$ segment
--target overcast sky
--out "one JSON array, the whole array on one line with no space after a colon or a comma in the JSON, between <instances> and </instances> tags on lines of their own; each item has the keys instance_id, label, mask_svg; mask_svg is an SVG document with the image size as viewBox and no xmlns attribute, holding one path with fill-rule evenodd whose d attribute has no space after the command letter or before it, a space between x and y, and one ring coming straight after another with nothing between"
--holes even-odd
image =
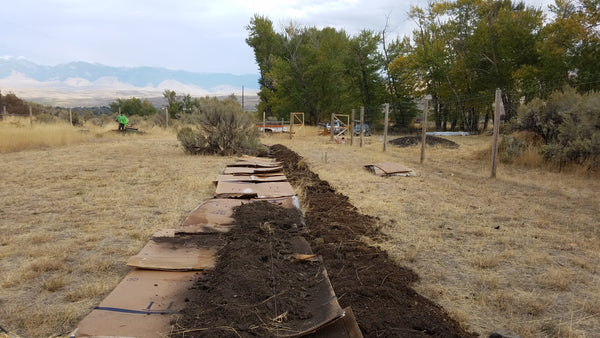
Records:
<instances>
[{"instance_id":1,"label":"overcast sky","mask_svg":"<svg viewBox=\"0 0 600 338\"><path fill-rule=\"evenodd\" d=\"M273 23L276 31L280 32L285 24L291 21L302 26L335 27L353 35L363 29L382 31L389 15L391 35L409 35L414 26L406 16L411 4L423 7L424 1L408 0L168 0L15 0L4 1L0 8L0 57L21 57L42 65L53 65L75 61L95 62L111 66L152 66L199 72L212 72L242 74L258 74L252 49L244 43L248 33L245 28L254 14L266 15ZM525 0L525 4L545 9L552 0Z\"/></svg>"}]
</instances>

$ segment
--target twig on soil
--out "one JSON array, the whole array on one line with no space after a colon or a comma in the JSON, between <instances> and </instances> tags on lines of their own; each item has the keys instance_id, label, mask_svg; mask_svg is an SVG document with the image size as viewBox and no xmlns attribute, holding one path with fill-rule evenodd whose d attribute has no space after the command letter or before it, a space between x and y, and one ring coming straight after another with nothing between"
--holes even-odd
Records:
<instances>
[{"instance_id":1,"label":"twig on soil","mask_svg":"<svg viewBox=\"0 0 600 338\"><path fill-rule=\"evenodd\" d=\"M217 329L221 330L230 331L234 333L239 337L243 337L237 332L235 328L227 326L218 326L220 327L216 327L210 328L211 327L206 328L186 329L179 331L175 332L175 334L184 334L194 332L205 331L213 329Z\"/></svg>"},{"instance_id":2,"label":"twig on soil","mask_svg":"<svg viewBox=\"0 0 600 338\"><path fill-rule=\"evenodd\" d=\"M362 281L361 281L359 276L358 273L358 269L355 269L355 271L357 279L362 287L363 284Z\"/></svg>"},{"instance_id":3,"label":"twig on soil","mask_svg":"<svg viewBox=\"0 0 600 338\"><path fill-rule=\"evenodd\" d=\"M392 273L388 274L385 276L380 284L380 287L382 287L386 280L391 274Z\"/></svg>"}]
</instances>

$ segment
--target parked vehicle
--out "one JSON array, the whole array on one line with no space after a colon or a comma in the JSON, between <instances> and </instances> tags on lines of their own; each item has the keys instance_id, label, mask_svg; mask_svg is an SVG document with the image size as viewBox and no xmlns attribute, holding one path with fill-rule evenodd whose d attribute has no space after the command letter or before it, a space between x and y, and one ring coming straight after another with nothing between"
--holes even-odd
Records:
<instances>
[{"instance_id":1,"label":"parked vehicle","mask_svg":"<svg viewBox=\"0 0 600 338\"><path fill-rule=\"evenodd\" d=\"M339 120L334 120L334 132L338 133L340 131L344 128L342 124ZM331 127L331 122L327 122L326 127L327 131L330 131Z\"/></svg>"},{"instance_id":2,"label":"parked vehicle","mask_svg":"<svg viewBox=\"0 0 600 338\"><path fill-rule=\"evenodd\" d=\"M371 132L370 128L368 124L363 124L363 135L366 136L371 136ZM357 136L359 136L361 131L360 124L356 124L354 128L354 134Z\"/></svg>"}]
</instances>

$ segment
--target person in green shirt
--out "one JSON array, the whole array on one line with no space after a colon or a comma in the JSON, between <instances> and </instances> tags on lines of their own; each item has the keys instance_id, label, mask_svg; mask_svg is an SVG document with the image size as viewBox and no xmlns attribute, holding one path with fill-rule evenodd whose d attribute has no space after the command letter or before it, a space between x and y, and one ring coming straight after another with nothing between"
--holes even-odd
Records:
<instances>
[{"instance_id":1,"label":"person in green shirt","mask_svg":"<svg viewBox=\"0 0 600 338\"><path fill-rule=\"evenodd\" d=\"M119 124L118 130L121 131L125 132L125 129L129 121L127 117L121 112L117 117L117 121Z\"/></svg>"}]
</instances>

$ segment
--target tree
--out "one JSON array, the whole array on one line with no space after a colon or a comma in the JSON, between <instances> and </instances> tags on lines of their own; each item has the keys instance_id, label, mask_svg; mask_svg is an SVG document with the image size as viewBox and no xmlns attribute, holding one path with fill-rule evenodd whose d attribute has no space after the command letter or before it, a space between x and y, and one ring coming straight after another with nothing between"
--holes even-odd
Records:
<instances>
[{"instance_id":1,"label":"tree","mask_svg":"<svg viewBox=\"0 0 600 338\"><path fill-rule=\"evenodd\" d=\"M282 53L283 43L283 37L274 31L272 22L266 17L255 14L246 28L250 35L245 40L248 45L254 49L255 59L259 67L260 76L259 81L260 89L259 93L260 101L258 107L258 111L264 111L268 117L273 115L270 99L275 91L273 80L270 74L272 67L273 57Z\"/></svg>"},{"instance_id":2,"label":"tree","mask_svg":"<svg viewBox=\"0 0 600 338\"><path fill-rule=\"evenodd\" d=\"M119 98L115 101L110 104L111 111L116 112L120 111L129 116L135 115L146 116L152 115L157 113L156 108L146 99L142 100L135 97L127 99L123 99Z\"/></svg>"}]
</instances>

